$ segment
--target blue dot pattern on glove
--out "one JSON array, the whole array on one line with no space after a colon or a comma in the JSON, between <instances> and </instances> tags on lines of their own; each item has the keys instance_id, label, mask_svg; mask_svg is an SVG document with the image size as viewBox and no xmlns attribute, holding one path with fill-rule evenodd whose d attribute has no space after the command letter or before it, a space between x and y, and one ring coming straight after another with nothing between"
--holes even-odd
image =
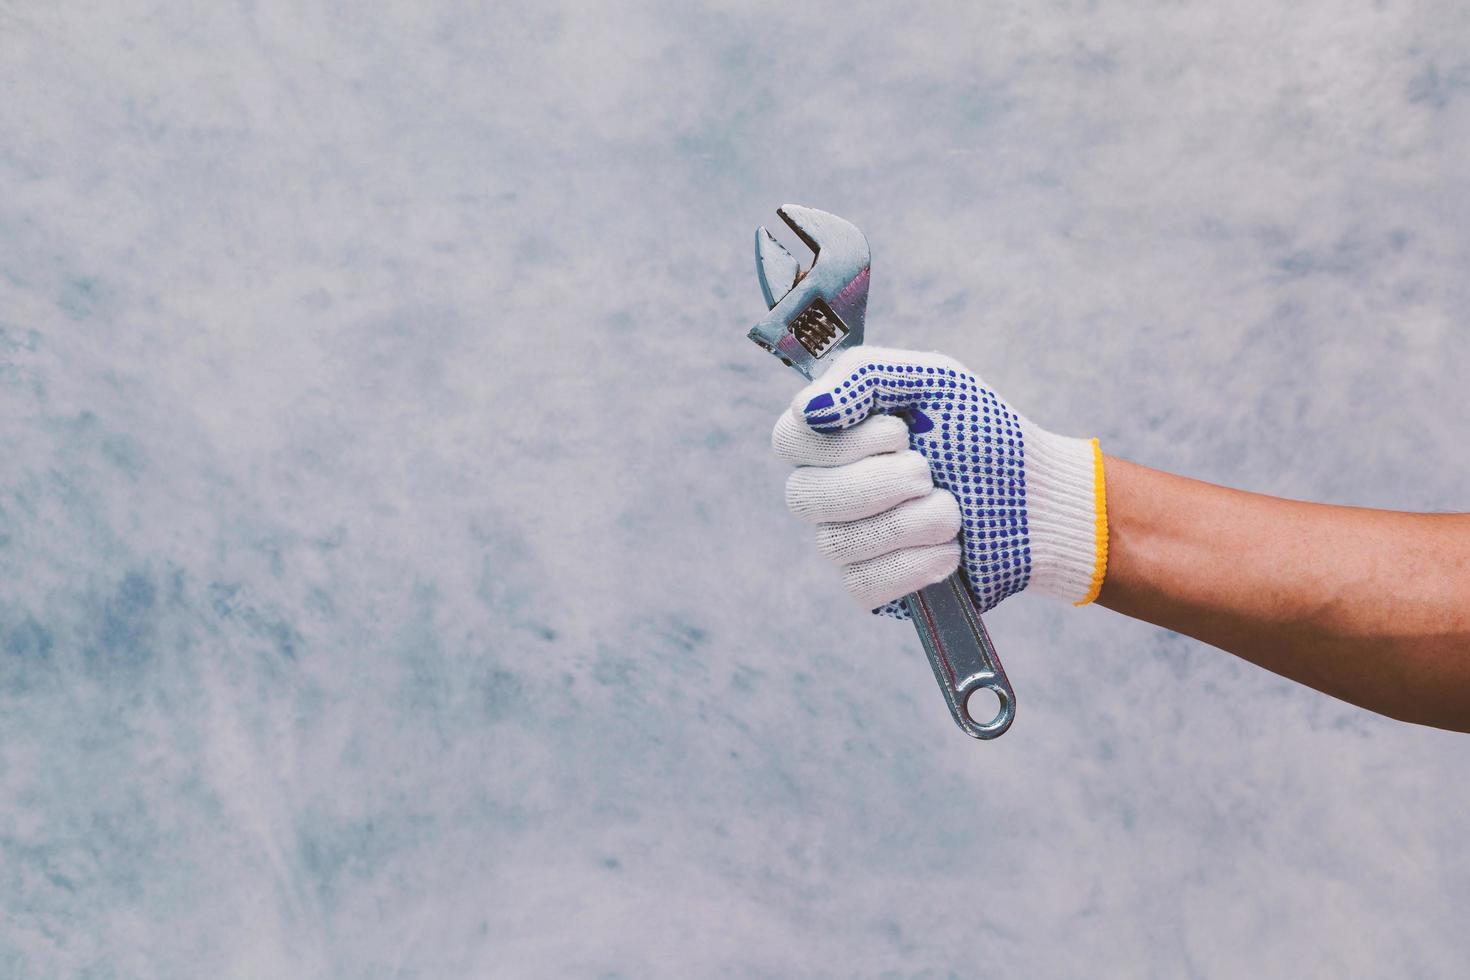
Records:
<instances>
[{"instance_id":1,"label":"blue dot pattern on glove","mask_svg":"<svg viewBox=\"0 0 1470 980\"><path fill-rule=\"evenodd\" d=\"M828 393L813 398L803 409L807 423L817 432L836 432L860 422L875 410L903 416L910 427L910 446L929 461L935 485L954 493L962 512L961 566L981 613L1026 587L1032 566L1027 520L1023 438L1019 417L973 375L950 367L873 361L859 367ZM877 614L908 618L900 599L873 610Z\"/></svg>"}]
</instances>

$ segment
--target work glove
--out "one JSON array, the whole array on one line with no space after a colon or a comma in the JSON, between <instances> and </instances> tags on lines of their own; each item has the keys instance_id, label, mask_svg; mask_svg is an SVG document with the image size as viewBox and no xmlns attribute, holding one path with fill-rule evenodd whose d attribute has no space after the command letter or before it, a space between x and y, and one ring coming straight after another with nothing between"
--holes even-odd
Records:
<instances>
[{"instance_id":1,"label":"work glove","mask_svg":"<svg viewBox=\"0 0 1470 980\"><path fill-rule=\"evenodd\" d=\"M841 354L822 376L801 391L773 429L772 444L777 456L797 466L786 484L786 501L794 515L816 524L819 550L842 567L845 586L858 602L877 613L906 619L901 597L943 579L959 567L981 613L1024 588L1082 605L1096 598L1106 572L1107 530L1103 461L1097 441L1054 435L1024 418L960 363L942 354L859 346Z\"/></svg>"}]
</instances>

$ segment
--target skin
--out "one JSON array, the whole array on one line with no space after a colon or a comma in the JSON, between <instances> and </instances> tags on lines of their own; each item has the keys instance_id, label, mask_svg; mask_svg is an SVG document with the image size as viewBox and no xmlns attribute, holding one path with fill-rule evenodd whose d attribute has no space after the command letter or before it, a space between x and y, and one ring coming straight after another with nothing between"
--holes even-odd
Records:
<instances>
[{"instance_id":1,"label":"skin","mask_svg":"<svg viewBox=\"0 0 1470 980\"><path fill-rule=\"evenodd\" d=\"M1108 567L1098 602L1118 612L1185 634L1325 693L1395 719L1470 733L1470 514L1415 514L1297 502L1235 490L1172 475L1109 456L1104 460L1109 531Z\"/></svg>"}]
</instances>

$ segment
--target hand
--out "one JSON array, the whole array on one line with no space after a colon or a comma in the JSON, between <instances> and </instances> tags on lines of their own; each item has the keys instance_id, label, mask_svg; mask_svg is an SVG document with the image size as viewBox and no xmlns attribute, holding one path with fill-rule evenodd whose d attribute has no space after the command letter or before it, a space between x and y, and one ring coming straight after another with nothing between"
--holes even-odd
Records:
<instances>
[{"instance_id":1,"label":"hand","mask_svg":"<svg viewBox=\"0 0 1470 980\"><path fill-rule=\"evenodd\" d=\"M960 569L981 612L1027 587L1083 605L1095 598L1106 568L1106 520L1101 455L1096 442L1053 435L1025 419L960 363L940 354L859 346L842 354L817 381L803 389L777 422L771 441L778 456L798 467L787 482L787 504L798 517L817 523L819 550L842 566L847 589L867 609L901 618L907 615L898 599Z\"/></svg>"}]
</instances>

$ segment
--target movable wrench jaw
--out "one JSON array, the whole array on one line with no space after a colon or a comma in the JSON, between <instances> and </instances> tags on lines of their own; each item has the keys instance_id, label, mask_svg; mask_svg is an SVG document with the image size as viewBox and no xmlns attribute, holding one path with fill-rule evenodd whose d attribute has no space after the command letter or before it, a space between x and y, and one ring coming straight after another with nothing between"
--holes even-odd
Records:
<instances>
[{"instance_id":1,"label":"movable wrench jaw","mask_svg":"<svg viewBox=\"0 0 1470 980\"><path fill-rule=\"evenodd\" d=\"M800 263L762 226L757 229L756 238L757 274L767 307L772 308L795 284L801 275Z\"/></svg>"},{"instance_id":2,"label":"movable wrench jaw","mask_svg":"<svg viewBox=\"0 0 1470 980\"><path fill-rule=\"evenodd\" d=\"M814 253L812 265L803 273L798 262L762 227L756 231L757 273L770 314L749 331L750 339L811 380L838 351L861 344L868 296L870 250L864 234L847 220L819 210L789 204L778 207L778 215Z\"/></svg>"}]
</instances>

